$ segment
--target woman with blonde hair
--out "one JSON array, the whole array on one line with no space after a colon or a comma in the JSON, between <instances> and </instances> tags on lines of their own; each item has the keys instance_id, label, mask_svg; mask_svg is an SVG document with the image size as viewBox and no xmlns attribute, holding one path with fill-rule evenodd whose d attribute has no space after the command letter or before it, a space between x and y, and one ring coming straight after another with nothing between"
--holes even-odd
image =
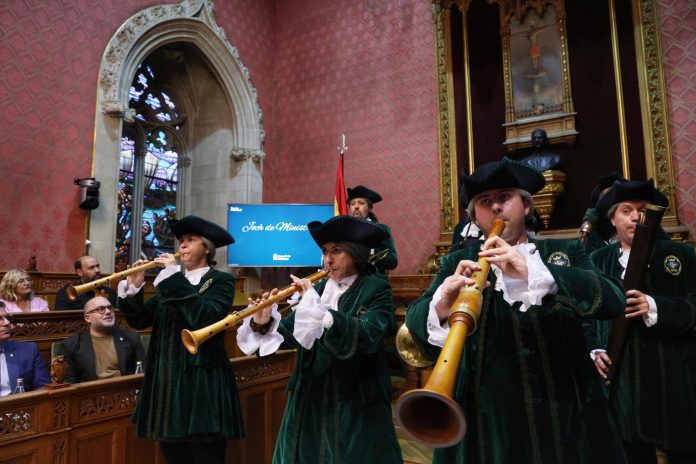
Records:
<instances>
[{"instance_id":1,"label":"woman with blonde hair","mask_svg":"<svg viewBox=\"0 0 696 464\"><path fill-rule=\"evenodd\" d=\"M41 298L34 296L33 289L33 282L31 277L26 271L19 269L10 269L5 275L0 282L0 299L5 302L7 313L28 312L44 312L49 311L48 302Z\"/></svg>"}]
</instances>

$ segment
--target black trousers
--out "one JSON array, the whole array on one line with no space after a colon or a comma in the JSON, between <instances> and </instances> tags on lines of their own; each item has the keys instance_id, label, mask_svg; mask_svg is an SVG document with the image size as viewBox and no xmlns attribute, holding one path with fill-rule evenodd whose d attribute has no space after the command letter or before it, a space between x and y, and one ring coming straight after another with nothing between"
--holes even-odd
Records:
<instances>
[{"instance_id":1,"label":"black trousers","mask_svg":"<svg viewBox=\"0 0 696 464\"><path fill-rule=\"evenodd\" d=\"M171 442L159 442L161 451L165 458L167 464L224 464L227 441L223 439L211 441L193 441Z\"/></svg>"}]
</instances>

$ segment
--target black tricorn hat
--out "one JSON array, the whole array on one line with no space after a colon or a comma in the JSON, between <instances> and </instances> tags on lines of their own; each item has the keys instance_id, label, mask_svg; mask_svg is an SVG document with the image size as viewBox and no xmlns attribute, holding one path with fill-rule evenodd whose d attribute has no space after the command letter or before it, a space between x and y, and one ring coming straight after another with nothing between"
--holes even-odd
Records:
<instances>
[{"instance_id":1,"label":"black tricorn hat","mask_svg":"<svg viewBox=\"0 0 696 464\"><path fill-rule=\"evenodd\" d=\"M503 188L519 188L528 192L533 195L545 186L545 179L539 172L516 161L503 157L500 161L487 163L480 166L470 175L463 177L460 195L460 201L465 205L469 203L475 196L489 190Z\"/></svg>"},{"instance_id":2,"label":"black tricorn hat","mask_svg":"<svg viewBox=\"0 0 696 464\"><path fill-rule=\"evenodd\" d=\"M611 187L616 181L625 182L626 180L619 172L615 171L603 176L599 176L597 185L594 188L591 194L591 204L596 205L600 198L602 191Z\"/></svg>"},{"instance_id":3,"label":"black tricorn hat","mask_svg":"<svg viewBox=\"0 0 696 464\"><path fill-rule=\"evenodd\" d=\"M372 204L382 201L382 198L380 194L362 185L358 185L353 188L347 188L347 201L349 202L355 198L365 198L371 201Z\"/></svg>"},{"instance_id":4,"label":"black tricorn hat","mask_svg":"<svg viewBox=\"0 0 696 464\"><path fill-rule=\"evenodd\" d=\"M357 217L344 215L340 215L332 217L323 223L319 221L313 221L307 224L309 231L316 243L320 246L328 242L357 242L365 245L369 247L375 247L388 238L389 234L381 227L374 223Z\"/></svg>"},{"instance_id":5,"label":"black tricorn hat","mask_svg":"<svg viewBox=\"0 0 696 464\"><path fill-rule=\"evenodd\" d=\"M206 238L212 242L217 247L223 247L234 243L233 237L227 230L220 226L207 220L194 215L190 215L178 220L174 219L169 221L170 228L178 239L181 235L187 234L198 235Z\"/></svg>"},{"instance_id":6,"label":"black tricorn hat","mask_svg":"<svg viewBox=\"0 0 696 464\"><path fill-rule=\"evenodd\" d=\"M613 185L598 202L596 207L598 215L605 216L612 206L623 201L639 201L643 200L658 206L666 207L668 203L667 197L655 188L652 178L646 181L616 181Z\"/></svg>"}]
</instances>

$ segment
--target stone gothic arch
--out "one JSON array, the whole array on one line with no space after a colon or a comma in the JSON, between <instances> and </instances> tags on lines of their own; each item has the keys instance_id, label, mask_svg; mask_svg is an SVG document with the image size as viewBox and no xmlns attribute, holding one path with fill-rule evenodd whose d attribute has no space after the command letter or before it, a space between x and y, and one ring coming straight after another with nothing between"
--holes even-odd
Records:
<instances>
[{"instance_id":1,"label":"stone gothic arch","mask_svg":"<svg viewBox=\"0 0 696 464\"><path fill-rule=\"evenodd\" d=\"M222 29L215 23L212 5L208 0L185 0L177 5L159 5L142 10L131 17L115 32L106 48L100 65L95 122L95 137L92 174L101 184L100 207L91 213L88 229L87 253L97 257L105 271L113 271L120 143L123 120L132 116L128 111L128 91L138 66L149 54L163 46L174 43L185 43L194 47L207 64L210 73L226 100L227 114L222 116L219 129L212 146L210 140L195 140L191 143L193 155L180 158L181 171L178 203L179 217L193 213L226 226L226 205L230 202L261 202L264 130L256 91L251 82L248 70L241 61L237 50L231 45ZM216 174L216 178L207 178L202 174L197 176L201 184L206 183L207 187L196 187L191 179L196 176L195 147L199 141L208 164L205 172Z\"/></svg>"}]
</instances>

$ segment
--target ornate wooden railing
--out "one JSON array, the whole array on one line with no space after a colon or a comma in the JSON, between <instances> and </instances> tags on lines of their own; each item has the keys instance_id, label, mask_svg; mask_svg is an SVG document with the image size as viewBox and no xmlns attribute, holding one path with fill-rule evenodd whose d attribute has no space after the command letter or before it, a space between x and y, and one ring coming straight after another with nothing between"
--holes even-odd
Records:
<instances>
[{"instance_id":1,"label":"ornate wooden railing","mask_svg":"<svg viewBox=\"0 0 696 464\"><path fill-rule=\"evenodd\" d=\"M136 392L142 381L142 374L71 385L56 390L43 390L0 398L0 464L33 462L58 464L96 462L101 464L164 463L155 442L136 437L130 418L136 401ZM294 365L294 352L286 351L267 358L246 357L233 359L246 431L246 439L228 441L228 461L233 462L270 462L286 400L284 389Z\"/></svg>"}]
</instances>

